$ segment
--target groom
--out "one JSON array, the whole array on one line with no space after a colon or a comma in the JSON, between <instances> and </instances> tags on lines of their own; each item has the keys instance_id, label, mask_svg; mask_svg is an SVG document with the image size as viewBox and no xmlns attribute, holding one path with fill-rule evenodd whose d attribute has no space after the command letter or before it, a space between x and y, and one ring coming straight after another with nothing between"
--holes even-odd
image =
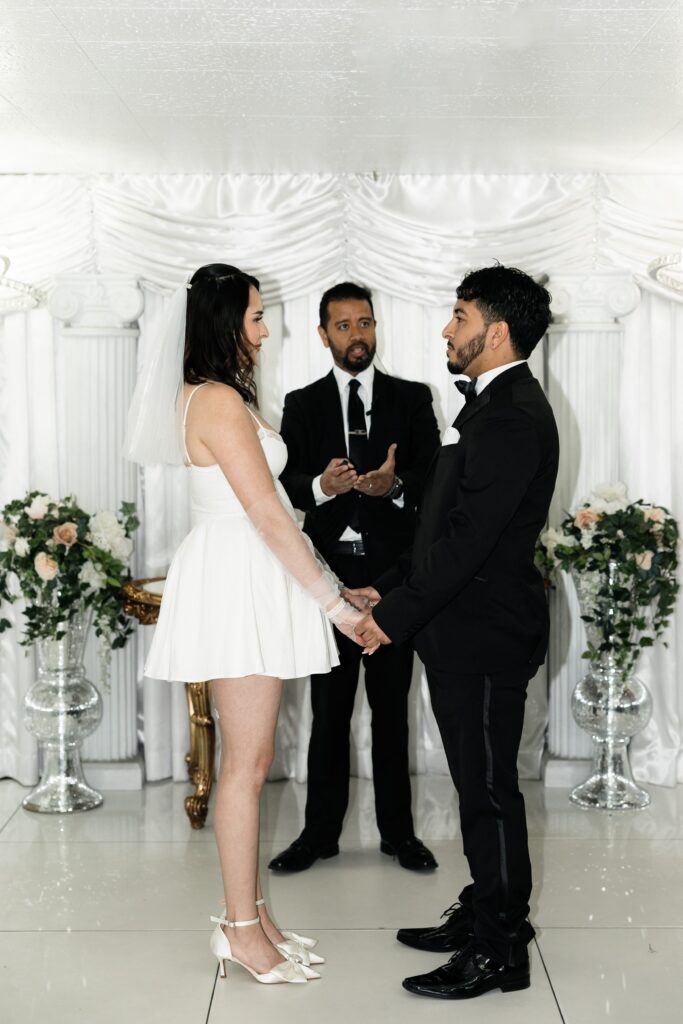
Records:
<instances>
[{"instance_id":1,"label":"groom","mask_svg":"<svg viewBox=\"0 0 683 1024\"><path fill-rule=\"evenodd\" d=\"M531 877L524 803L518 787L516 763L522 729L527 685L545 658L549 618L542 580L534 565L534 545L546 519L558 469L558 437L552 409L525 361L548 328L550 295L542 286L520 270L499 265L470 272L459 285L452 319L444 329L449 372L469 378L455 382L467 402L445 436L427 477L413 548L372 587L352 592L379 603L355 629L366 643L399 644L411 639L426 668L432 704L459 799L463 845L472 878L439 927L400 929L398 940L417 949L454 954L444 967L404 980L404 987L415 994L444 998L471 998L496 987L506 991L529 987L528 944L535 933L528 920Z\"/></svg>"}]
</instances>

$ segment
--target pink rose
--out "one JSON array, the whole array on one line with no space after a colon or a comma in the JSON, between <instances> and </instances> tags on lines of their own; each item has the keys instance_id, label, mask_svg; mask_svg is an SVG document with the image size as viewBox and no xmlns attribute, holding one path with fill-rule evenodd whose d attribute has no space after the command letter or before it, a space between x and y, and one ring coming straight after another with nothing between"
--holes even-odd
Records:
<instances>
[{"instance_id":1,"label":"pink rose","mask_svg":"<svg viewBox=\"0 0 683 1024\"><path fill-rule=\"evenodd\" d=\"M53 533L53 540L58 544L62 544L69 548L76 542L78 535L77 525L72 522L66 522L54 528Z\"/></svg>"},{"instance_id":2,"label":"pink rose","mask_svg":"<svg viewBox=\"0 0 683 1024\"><path fill-rule=\"evenodd\" d=\"M5 542L9 545L13 544L17 537L18 533L17 529L14 525L6 523L2 523L1 525L4 530L4 538Z\"/></svg>"},{"instance_id":3,"label":"pink rose","mask_svg":"<svg viewBox=\"0 0 683 1024\"><path fill-rule=\"evenodd\" d=\"M648 571L651 569L654 552L650 550L637 553L635 556L635 561L638 568Z\"/></svg>"},{"instance_id":4,"label":"pink rose","mask_svg":"<svg viewBox=\"0 0 683 1024\"><path fill-rule=\"evenodd\" d=\"M45 581L49 581L55 578L59 571L57 562L45 552L39 552L34 559L34 567L39 577Z\"/></svg>"},{"instance_id":5,"label":"pink rose","mask_svg":"<svg viewBox=\"0 0 683 1024\"><path fill-rule=\"evenodd\" d=\"M47 495L41 494L37 494L33 499L30 506L26 510L28 517L34 520L39 520L43 518L47 515L49 508L49 499Z\"/></svg>"},{"instance_id":6,"label":"pink rose","mask_svg":"<svg viewBox=\"0 0 683 1024\"><path fill-rule=\"evenodd\" d=\"M589 528L600 520L601 515L590 508L582 508L577 511L574 520L574 525L581 530Z\"/></svg>"},{"instance_id":7,"label":"pink rose","mask_svg":"<svg viewBox=\"0 0 683 1024\"><path fill-rule=\"evenodd\" d=\"M664 524L666 518L666 514L662 508L653 506L643 508L643 516L646 521L650 521L656 524Z\"/></svg>"}]
</instances>

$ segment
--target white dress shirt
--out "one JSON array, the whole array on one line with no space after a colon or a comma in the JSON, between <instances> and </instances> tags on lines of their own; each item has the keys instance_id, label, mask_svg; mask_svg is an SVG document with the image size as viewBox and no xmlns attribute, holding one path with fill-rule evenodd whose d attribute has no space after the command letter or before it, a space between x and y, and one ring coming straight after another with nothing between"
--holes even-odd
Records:
<instances>
[{"instance_id":1,"label":"white dress shirt","mask_svg":"<svg viewBox=\"0 0 683 1024\"><path fill-rule=\"evenodd\" d=\"M347 458L348 456L348 415L349 383L354 379L359 382L358 394L363 404L365 412L367 435L369 440L371 429L371 410L375 370L372 362L369 367L354 376L335 364L333 368L333 373L339 390L342 412ZM312 488L316 506L333 499L337 495L326 495L320 486L321 474L313 479ZM347 526L338 540L344 541L353 541L361 539L361 535ZM405 497L401 496L393 501L399 507L403 507Z\"/></svg>"},{"instance_id":2,"label":"white dress shirt","mask_svg":"<svg viewBox=\"0 0 683 1024\"><path fill-rule=\"evenodd\" d=\"M516 366L522 365L527 360L516 360L516 361L508 363L484 372L477 378L475 387L476 395L479 395L497 376Z\"/></svg>"}]
</instances>

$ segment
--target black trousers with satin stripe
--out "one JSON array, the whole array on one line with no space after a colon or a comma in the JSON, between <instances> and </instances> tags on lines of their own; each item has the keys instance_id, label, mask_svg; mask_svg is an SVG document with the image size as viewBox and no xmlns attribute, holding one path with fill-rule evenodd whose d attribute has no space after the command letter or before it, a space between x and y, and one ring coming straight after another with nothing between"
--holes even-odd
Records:
<instances>
[{"instance_id":1,"label":"black trousers with satin stripe","mask_svg":"<svg viewBox=\"0 0 683 1024\"><path fill-rule=\"evenodd\" d=\"M308 785L303 838L315 845L334 844L339 840L348 804L350 764L350 726L359 676L362 647L335 631L341 663L328 674L311 676L312 730L308 754ZM372 760L376 818L381 837L390 842L399 842L414 835L408 755L408 695L412 676L413 652L409 644L398 646L389 645L364 658L366 692L372 715ZM348 587L368 586L371 578L366 556L335 556L327 560Z\"/></svg>"},{"instance_id":2,"label":"black trousers with satin stripe","mask_svg":"<svg viewBox=\"0 0 683 1024\"><path fill-rule=\"evenodd\" d=\"M460 815L463 844L473 883L465 887L459 898L462 904L472 909L476 947L505 965L519 963L526 958L526 946L535 933L527 919L532 882L524 801L518 787L517 758L521 738L529 671L488 675L437 672L427 668L427 675L433 708L443 741L451 775L459 795Z\"/></svg>"}]
</instances>

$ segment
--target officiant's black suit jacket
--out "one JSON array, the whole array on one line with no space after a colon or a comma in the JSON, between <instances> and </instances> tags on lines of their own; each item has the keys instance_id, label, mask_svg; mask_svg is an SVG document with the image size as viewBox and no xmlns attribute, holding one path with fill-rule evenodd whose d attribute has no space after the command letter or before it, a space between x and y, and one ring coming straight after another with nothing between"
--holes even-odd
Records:
<instances>
[{"instance_id":1,"label":"officiant's black suit jacket","mask_svg":"<svg viewBox=\"0 0 683 1024\"><path fill-rule=\"evenodd\" d=\"M538 382L524 363L500 374L459 414L453 425L460 433L459 443L441 447L430 468L421 504L413 549L374 584L384 597L373 613L378 624L396 644L412 637L415 649L428 668L465 673L494 673L529 669L529 679L543 661L547 650L548 614L542 578L534 566L534 544L544 527L558 469L559 443L553 412Z\"/></svg>"},{"instance_id":2,"label":"officiant's black suit jacket","mask_svg":"<svg viewBox=\"0 0 683 1024\"><path fill-rule=\"evenodd\" d=\"M392 500L361 495L359 501L359 519L371 576L384 572L412 542L415 528L415 508L421 497L426 474L439 442L438 428L433 409L431 392L426 385L389 376L375 369L368 446L368 469L378 469L386 459L389 446L396 442L396 472L404 483L404 508L399 508ZM288 448L288 462L280 478L294 506L305 512L304 528L324 558L348 525L350 503L357 499L357 492L341 495L316 507L311 481L323 472L332 458L345 456L347 449L339 390L334 374L330 373L308 386L286 395L280 432Z\"/></svg>"}]
</instances>

